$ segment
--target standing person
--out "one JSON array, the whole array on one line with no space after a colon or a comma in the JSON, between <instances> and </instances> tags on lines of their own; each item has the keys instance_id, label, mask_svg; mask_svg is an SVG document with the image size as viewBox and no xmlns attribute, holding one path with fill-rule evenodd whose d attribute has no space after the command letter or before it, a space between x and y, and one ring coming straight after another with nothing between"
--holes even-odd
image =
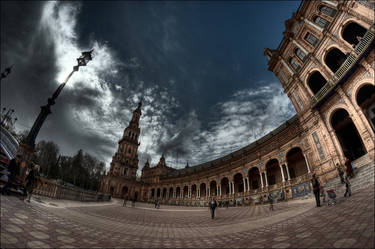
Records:
<instances>
[{"instance_id":1,"label":"standing person","mask_svg":"<svg viewBox=\"0 0 375 249\"><path fill-rule=\"evenodd\" d=\"M274 210L273 207L273 197L271 193L268 193L268 201L270 205L269 209L273 211Z\"/></svg>"},{"instance_id":2,"label":"standing person","mask_svg":"<svg viewBox=\"0 0 375 249\"><path fill-rule=\"evenodd\" d=\"M160 200L157 200L157 209L161 208L160 207Z\"/></svg>"},{"instance_id":3,"label":"standing person","mask_svg":"<svg viewBox=\"0 0 375 249\"><path fill-rule=\"evenodd\" d=\"M158 205L158 201L156 200L155 199L154 206L155 204L155 209L156 209Z\"/></svg>"},{"instance_id":4,"label":"standing person","mask_svg":"<svg viewBox=\"0 0 375 249\"><path fill-rule=\"evenodd\" d=\"M126 207L127 197L128 196L124 196L123 203L123 207Z\"/></svg>"},{"instance_id":5,"label":"standing person","mask_svg":"<svg viewBox=\"0 0 375 249\"><path fill-rule=\"evenodd\" d=\"M313 187L313 191L315 196L316 202L317 207L321 207L320 202L320 184L318 178L317 179L316 174L313 174L311 182Z\"/></svg>"},{"instance_id":6,"label":"standing person","mask_svg":"<svg viewBox=\"0 0 375 249\"><path fill-rule=\"evenodd\" d=\"M345 158L345 163L347 176L350 176L348 177L353 178L354 176L352 165L351 160L347 158Z\"/></svg>"},{"instance_id":7,"label":"standing person","mask_svg":"<svg viewBox=\"0 0 375 249\"><path fill-rule=\"evenodd\" d=\"M19 173L20 168L21 156L19 155L17 155L15 159L14 157L10 162L8 168L9 173L10 173L8 177L8 181L4 186L2 190L2 194L8 193L8 188L10 188L15 180L16 177Z\"/></svg>"},{"instance_id":8,"label":"standing person","mask_svg":"<svg viewBox=\"0 0 375 249\"><path fill-rule=\"evenodd\" d=\"M343 184L345 183L344 178L344 172L338 163L337 162L336 166L340 179L342 184Z\"/></svg>"},{"instance_id":9,"label":"standing person","mask_svg":"<svg viewBox=\"0 0 375 249\"><path fill-rule=\"evenodd\" d=\"M345 198L348 193L350 197L351 195L351 183L350 183L348 175L347 174L345 178L346 190L344 196Z\"/></svg>"},{"instance_id":10,"label":"standing person","mask_svg":"<svg viewBox=\"0 0 375 249\"><path fill-rule=\"evenodd\" d=\"M25 182L26 180L26 190L28 195L26 201L29 203L33 192L33 189L37 186L37 182L39 178L39 172L40 168L39 165L34 165L31 169L26 177Z\"/></svg>"},{"instance_id":11,"label":"standing person","mask_svg":"<svg viewBox=\"0 0 375 249\"><path fill-rule=\"evenodd\" d=\"M216 206L217 208L217 203L215 199L212 199L210 203L210 206L211 218L214 219L215 212Z\"/></svg>"}]
</instances>

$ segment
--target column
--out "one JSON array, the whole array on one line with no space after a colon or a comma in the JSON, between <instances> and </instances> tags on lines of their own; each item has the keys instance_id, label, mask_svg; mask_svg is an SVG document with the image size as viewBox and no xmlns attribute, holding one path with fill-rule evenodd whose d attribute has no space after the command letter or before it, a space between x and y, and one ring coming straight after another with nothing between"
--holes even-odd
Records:
<instances>
[{"instance_id":1,"label":"column","mask_svg":"<svg viewBox=\"0 0 375 249\"><path fill-rule=\"evenodd\" d=\"M249 177L246 177L247 185L247 191L248 193L250 189L249 184Z\"/></svg>"},{"instance_id":2,"label":"column","mask_svg":"<svg viewBox=\"0 0 375 249\"><path fill-rule=\"evenodd\" d=\"M288 181L291 180L290 176L287 162L285 162L286 169L287 171Z\"/></svg>"},{"instance_id":3,"label":"column","mask_svg":"<svg viewBox=\"0 0 375 249\"><path fill-rule=\"evenodd\" d=\"M302 153L304 157L306 164L308 172L309 173L310 173L310 169L308 161L304 153Z\"/></svg>"},{"instance_id":4,"label":"column","mask_svg":"<svg viewBox=\"0 0 375 249\"><path fill-rule=\"evenodd\" d=\"M221 197L222 193L221 185L219 185L219 192L218 192Z\"/></svg>"},{"instance_id":5,"label":"column","mask_svg":"<svg viewBox=\"0 0 375 249\"><path fill-rule=\"evenodd\" d=\"M266 183L266 187L268 187L268 183L267 174L265 170L264 172L265 180Z\"/></svg>"},{"instance_id":6,"label":"column","mask_svg":"<svg viewBox=\"0 0 375 249\"><path fill-rule=\"evenodd\" d=\"M218 196L222 194L219 194L219 185L217 185L216 188L216 192Z\"/></svg>"},{"instance_id":7,"label":"column","mask_svg":"<svg viewBox=\"0 0 375 249\"><path fill-rule=\"evenodd\" d=\"M244 179L243 177L244 191L244 192L248 192L245 190L247 190L246 181L245 177Z\"/></svg>"},{"instance_id":8,"label":"column","mask_svg":"<svg viewBox=\"0 0 375 249\"><path fill-rule=\"evenodd\" d=\"M264 187L263 180L263 172L260 173L261 187L263 188Z\"/></svg>"},{"instance_id":9,"label":"column","mask_svg":"<svg viewBox=\"0 0 375 249\"><path fill-rule=\"evenodd\" d=\"M232 186L231 182L228 183L229 187L229 194L233 193L232 192L231 188Z\"/></svg>"},{"instance_id":10,"label":"column","mask_svg":"<svg viewBox=\"0 0 375 249\"><path fill-rule=\"evenodd\" d=\"M282 165L279 165L280 167L281 172L282 176L282 182L285 182L285 179L283 170Z\"/></svg>"},{"instance_id":11,"label":"column","mask_svg":"<svg viewBox=\"0 0 375 249\"><path fill-rule=\"evenodd\" d=\"M232 183L232 194L235 194L235 186L233 180Z\"/></svg>"},{"instance_id":12,"label":"column","mask_svg":"<svg viewBox=\"0 0 375 249\"><path fill-rule=\"evenodd\" d=\"M198 197L199 199L200 197L200 189L201 188L197 189Z\"/></svg>"},{"instance_id":13,"label":"column","mask_svg":"<svg viewBox=\"0 0 375 249\"><path fill-rule=\"evenodd\" d=\"M208 187L206 191L206 196L210 197L210 188Z\"/></svg>"}]
</instances>

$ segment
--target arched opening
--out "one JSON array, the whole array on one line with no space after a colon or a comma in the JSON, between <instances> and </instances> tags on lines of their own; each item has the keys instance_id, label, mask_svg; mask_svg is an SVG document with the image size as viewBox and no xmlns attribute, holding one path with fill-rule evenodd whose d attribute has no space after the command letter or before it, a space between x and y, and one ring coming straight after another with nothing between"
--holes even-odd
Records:
<instances>
[{"instance_id":1,"label":"arched opening","mask_svg":"<svg viewBox=\"0 0 375 249\"><path fill-rule=\"evenodd\" d=\"M360 157L366 153L365 149L363 145L362 140L354 124L347 111L343 109L339 109L334 112L331 118L331 124L335 131L337 137L339 141L343 152L345 156L351 160L354 160Z\"/></svg>"},{"instance_id":2,"label":"arched opening","mask_svg":"<svg viewBox=\"0 0 375 249\"><path fill-rule=\"evenodd\" d=\"M122 197L124 197L128 195L128 187L127 186L123 186L121 194Z\"/></svg>"},{"instance_id":3,"label":"arched opening","mask_svg":"<svg viewBox=\"0 0 375 249\"><path fill-rule=\"evenodd\" d=\"M305 61L306 57L306 55L301 49L297 48L296 48L294 52L295 52L295 54L301 61Z\"/></svg>"},{"instance_id":4,"label":"arched opening","mask_svg":"<svg viewBox=\"0 0 375 249\"><path fill-rule=\"evenodd\" d=\"M157 198L159 198L161 194L161 191L159 187L157 190Z\"/></svg>"},{"instance_id":5,"label":"arched opening","mask_svg":"<svg viewBox=\"0 0 375 249\"><path fill-rule=\"evenodd\" d=\"M180 187L177 187L176 190L176 197L180 197L180 191L181 193Z\"/></svg>"},{"instance_id":6,"label":"arched opening","mask_svg":"<svg viewBox=\"0 0 375 249\"><path fill-rule=\"evenodd\" d=\"M206 184L205 183L201 183L200 186L200 197L206 197Z\"/></svg>"},{"instance_id":7,"label":"arched opening","mask_svg":"<svg viewBox=\"0 0 375 249\"><path fill-rule=\"evenodd\" d=\"M300 69L301 67L301 66L299 62L293 57L289 59L289 62L290 64L297 73Z\"/></svg>"},{"instance_id":8,"label":"arched opening","mask_svg":"<svg viewBox=\"0 0 375 249\"><path fill-rule=\"evenodd\" d=\"M155 196L155 189L152 189L151 192L151 197L154 198Z\"/></svg>"},{"instance_id":9,"label":"arched opening","mask_svg":"<svg viewBox=\"0 0 375 249\"><path fill-rule=\"evenodd\" d=\"M192 185L191 190L192 191L191 196L193 197L197 197L197 187L194 183L194 185Z\"/></svg>"},{"instance_id":10,"label":"arched opening","mask_svg":"<svg viewBox=\"0 0 375 249\"><path fill-rule=\"evenodd\" d=\"M183 197L186 198L188 197L188 186L184 186L183 193Z\"/></svg>"},{"instance_id":11,"label":"arched opening","mask_svg":"<svg viewBox=\"0 0 375 249\"><path fill-rule=\"evenodd\" d=\"M259 188L261 185L260 173L258 168L256 167L254 167L249 170L249 185L250 189L254 190Z\"/></svg>"},{"instance_id":12,"label":"arched opening","mask_svg":"<svg viewBox=\"0 0 375 249\"><path fill-rule=\"evenodd\" d=\"M298 177L308 173L308 171L305 159L302 150L298 147L294 147L296 148L293 148L288 152L286 156L287 164L290 176L292 178ZM287 175L284 174L284 177L287 178Z\"/></svg>"},{"instance_id":13,"label":"arched opening","mask_svg":"<svg viewBox=\"0 0 375 249\"><path fill-rule=\"evenodd\" d=\"M374 132L375 132L375 86L370 84L365 84L367 85L362 86L358 92L356 98L357 103L366 117L370 124Z\"/></svg>"},{"instance_id":14,"label":"arched opening","mask_svg":"<svg viewBox=\"0 0 375 249\"><path fill-rule=\"evenodd\" d=\"M166 198L167 190L166 188L163 188L162 194L162 198Z\"/></svg>"},{"instance_id":15,"label":"arched opening","mask_svg":"<svg viewBox=\"0 0 375 249\"><path fill-rule=\"evenodd\" d=\"M173 187L170 187L169 191L168 198L173 198Z\"/></svg>"},{"instance_id":16,"label":"arched opening","mask_svg":"<svg viewBox=\"0 0 375 249\"><path fill-rule=\"evenodd\" d=\"M112 197L114 193L114 187L110 187L110 193Z\"/></svg>"},{"instance_id":17,"label":"arched opening","mask_svg":"<svg viewBox=\"0 0 375 249\"><path fill-rule=\"evenodd\" d=\"M308 85L311 90L314 94L314 95L318 93L321 88L327 83L326 79L322 76L320 72L316 71L314 71L310 76L308 80Z\"/></svg>"},{"instance_id":18,"label":"arched opening","mask_svg":"<svg viewBox=\"0 0 375 249\"><path fill-rule=\"evenodd\" d=\"M282 177L278 160L276 159L272 159L266 163L266 169L268 184L269 186L272 185L276 184L282 181Z\"/></svg>"},{"instance_id":19,"label":"arched opening","mask_svg":"<svg viewBox=\"0 0 375 249\"><path fill-rule=\"evenodd\" d=\"M213 196L217 196L217 189L216 180L215 182L214 180L210 182L210 195Z\"/></svg>"},{"instance_id":20,"label":"arched opening","mask_svg":"<svg viewBox=\"0 0 375 249\"><path fill-rule=\"evenodd\" d=\"M342 36L343 39L353 46L357 45L364 36L367 31L364 27L355 22L350 22L350 23L346 25L343 29Z\"/></svg>"},{"instance_id":21,"label":"arched opening","mask_svg":"<svg viewBox=\"0 0 375 249\"><path fill-rule=\"evenodd\" d=\"M340 50L337 48L332 48L327 54L325 58L325 62L329 69L334 73L339 69L344 62L345 62L346 58L345 54Z\"/></svg>"},{"instance_id":22,"label":"arched opening","mask_svg":"<svg viewBox=\"0 0 375 249\"><path fill-rule=\"evenodd\" d=\"M224 177L221 181L221 193L222 195L226 195L229 194L229 181L227 177Z\"/></svg>"},{"instance_id":23,"label":"arched opening","mask_svg":"<svg viewBox=\"0 0 375 249\"><path fill-rule=\"evenodd\" d=\"M235 193L240 193L244 192L244 188L243 177L241 173L237 173L236 175L235 173L234 180L234 187Z\"/></svg>"}]
</instances>

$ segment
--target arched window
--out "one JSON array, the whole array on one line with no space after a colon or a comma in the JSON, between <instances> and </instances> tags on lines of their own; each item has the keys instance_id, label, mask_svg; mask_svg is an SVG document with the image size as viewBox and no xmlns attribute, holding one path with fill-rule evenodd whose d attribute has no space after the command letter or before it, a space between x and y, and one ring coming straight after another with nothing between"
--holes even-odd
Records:
<instances>
[{"instance_id":1,"label":"arched window","mask_svg":"<svg viewBox=\"0 0 375 249\"><path fill-rule=\"evenodd\" d=\"M301 66L298 61L294 58L290 58L289 63L290 61L291 66L295 69L294 70L298 72Z\"/></svg>"},{"instance_id":2,"label":"arched window","mask_svg":"<svg viewBox=\"0 0 375 249\"><path fill-rule=\"evenodd\" d=\"M302 61L304 61L306 57L306 55L301 49L297 48L296 50L295 48L295 53L298 58Z\"/></svg>"},{"instance_id":3,"label":"arched window","mask_svg":"<svg viewBox=\"0 0 375 249\"><path fill-rule=\"evenodd\" d=\"M332 48L327 54L325 58L325 62L326 64L333 73L337 73L336 72L346 60L346 56L345 55L342 51L337 48Z\"/></svg>"},{"instance_id":4,"label":"arched window","mask_svg":"<svg viewBox=\"0 0 375 249\"><path fill-rule=\"evenodd\" d=\"M327 28L329 26L330 22L323 18L319 16L317 16L314 18L314 22L319 26L323 28Z\"/></svg>"},{"instance_id":5,"label":"arched window","mask_svg":"<svg viewBox=\"0 0 375 249\"><path fill-rule=\"evenodd\" d=\"M325 85L327 81L326 80L320 73L321 72L315 71L310 76L308 80L308 85L311 90L314 94L314 95L318 93L321 88Z\"/></svg>"},{"instance_id":6,"label":"arched window","mask_svg":"<svg viewBox=\"0 0 375 249\"><path fill-rule=\"evenodd\" d=\"M322 5L319 9L321 13L327 16L334 17L336 13L336 10L334 9L323 5L323 7Z\"/></svg>"},{"instance_id":7,"label":"arched window","mask_svg":"<svg viewBox=\"0 0 375 249\"><path fill-rule=\"evenodd\" d=\"M305 36L304 39L310 44L314 46L318 43L318 40L315 36L308 32Z\"/></svg>"},{"instance_id":8,"label":"arched window","mask_svg":"<svg viewBox=\"0 0 375 249\"><path fill-rule=\"evenodd\" d=\"M344 40L353 45L357 45L364 36L367 30L365 28L358 24L354 22L350 22L352 23L347 24L343 30L342 36Z\"/></svg>"}]
</instances>

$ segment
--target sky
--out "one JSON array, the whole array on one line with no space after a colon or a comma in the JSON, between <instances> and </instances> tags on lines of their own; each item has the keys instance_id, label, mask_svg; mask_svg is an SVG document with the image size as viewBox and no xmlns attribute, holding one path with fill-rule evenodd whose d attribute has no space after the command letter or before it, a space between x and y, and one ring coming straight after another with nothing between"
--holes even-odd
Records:
<instances>
[{"instance_id":1,"label":"sky","mask_svg":"<svg viewBox=\"0 0 375 249\"><path fill-rule=\"evenodd\" d=\"M83 1L62 2L48 1L1 1L1 69L14 64L12 72L1 84L1 107L14 108L17 118L16 129L20 131L30 129L40 111L40 106L45 105L48 98L71 71L82 51L94 49L93 60L74 74L58 98L40 132L36 141L49 140L58 144L62 155L75 155L80 148L106 163L108 168L123 133L139 101L143 99L142 114L140 122L141 133L138 153L140 170L147 159L155 166L164 152L168 166L182 169L188 160L190 165L197 165L228 154L247 145L276 128L295 114L295 110L273 73L268 71L264 48L276 49L280 42L285 28L285 22L298 8L300 1L179 1Z\"/></svg>"}]
</instances>

